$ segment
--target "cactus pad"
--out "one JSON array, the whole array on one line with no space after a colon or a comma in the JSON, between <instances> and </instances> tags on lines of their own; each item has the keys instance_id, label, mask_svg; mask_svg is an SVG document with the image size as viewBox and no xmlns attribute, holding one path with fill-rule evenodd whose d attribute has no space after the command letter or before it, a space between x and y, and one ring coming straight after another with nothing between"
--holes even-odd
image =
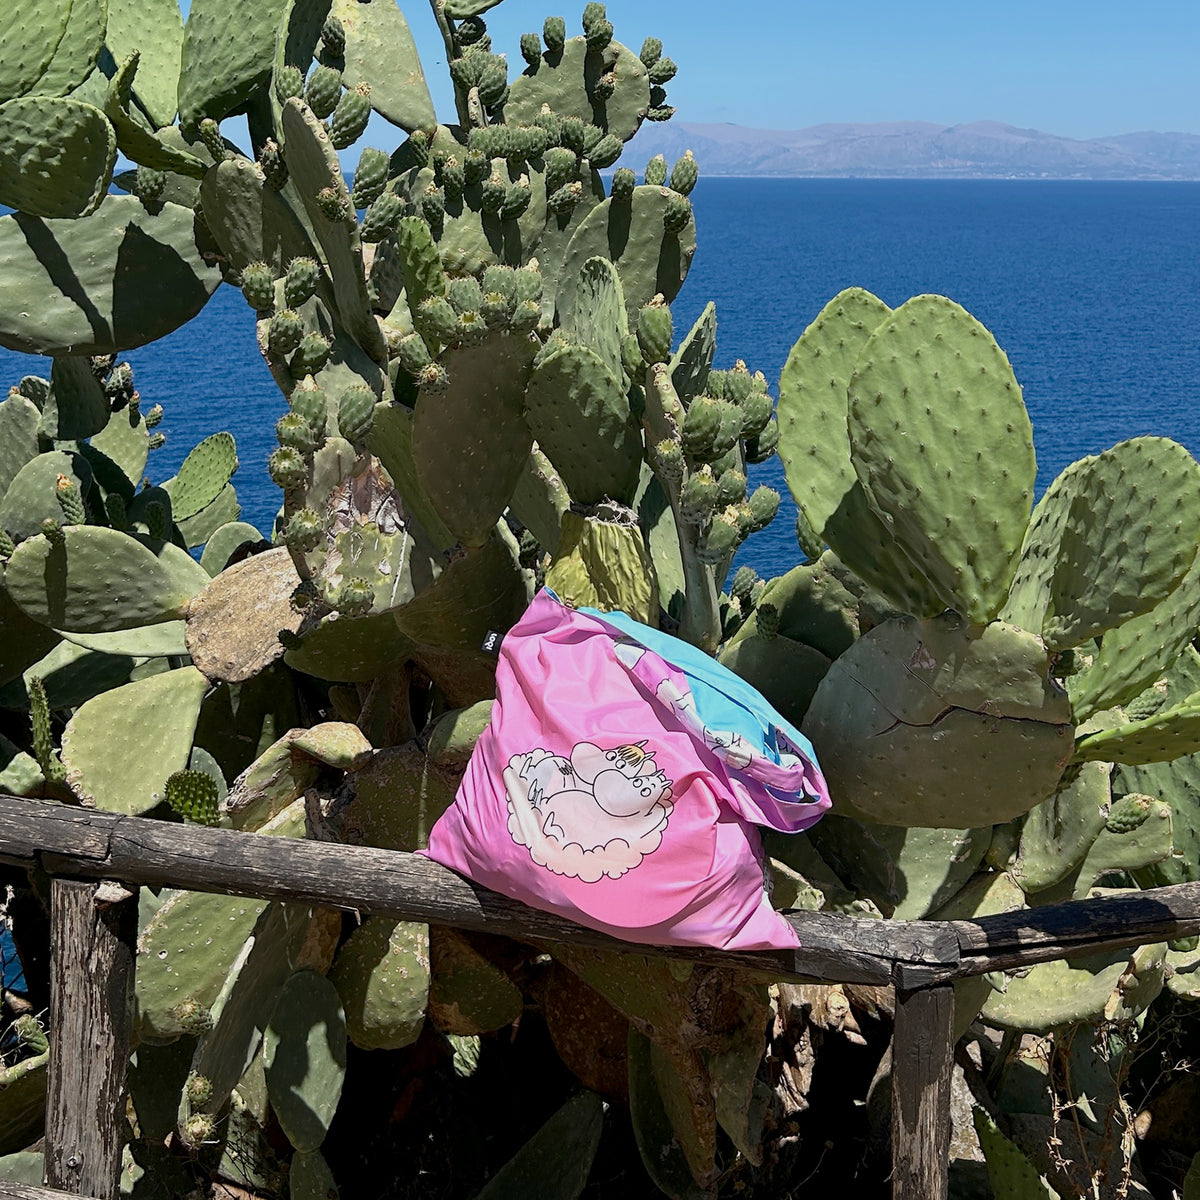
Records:
<instances>
[{"instance_id":1,"label":"cactus pad","mask_svg":"<svg viewBox=\"0 0 1200 1200\"><path fill-rule=\"evenodd\" d=\"M157 214L147 212L136 197L107 195L92 215L74 220L44 220L19 214L0 217L0 285L20 287L23 303L0 311L0 345L25 353L108 354L159 339L196 315L222 279L220 267L206 260L194 238L195 215L191 209L166 202Z\"/></svg>"},{"instance_id":2,"label":"cactus pad","mask_svg":"<svg viewBox=\"0 0 1200 1200\"><path fill-rule=\"evenodd\" d=\"M621 610L650 627L657 627L659 602L654 569L641 531L632 512L621 513L615 506L603 506L613 519L605 519L605 515L584 517L572 511L564 512L557 551L546 575L546 584L573 607L588 606L604 611Z\"/></svg>"},{"instance_id":3,"label":"cactus pad","mask_svg":"<svg viewBox=\"0 0 1200 1200\"><path fill-rule=\"evenodd\" d=\"M871 502L906 554L933 586L945 604L978 623L994 618L1008 594L1031 511L1036 470L1029 419L1008 360L988 331L964 310L944 297L922 296L909 301L883 322L864 346L849 384L849 430L854 466Z\"/></svg>"},{"instance_id":4,"label":"cactus pad","mask_svg":"<svg viewBox=\"0 0 1200 1200\"><path fill-rule=\"evenodd\" d=\"M803 726L815 744L830 783L853 813L889 824L960 827L968 822L997 823L1024 812L1053 791L1072 750L1070 715L1065 695L1048 678L1048 657L1038 638L999 622L982 628L969 626L951 614L933 621L893 619L871 630L835 661L817 690Z\"/></svg>"}]
</instances>

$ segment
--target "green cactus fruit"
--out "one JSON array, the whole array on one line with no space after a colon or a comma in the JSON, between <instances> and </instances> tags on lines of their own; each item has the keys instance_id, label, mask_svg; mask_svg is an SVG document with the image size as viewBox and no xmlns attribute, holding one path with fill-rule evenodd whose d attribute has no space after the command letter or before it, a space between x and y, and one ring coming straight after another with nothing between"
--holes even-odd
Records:
<instances>
[{"instance_id":1,"label":"green cactus fruit","mask_svg":"<svg viewBox=\"0 0 1200 1200\"><path fill-rule=\"evenodd\" d=\"M541 317L541 307L538 301L532 299L520 300L513 310L509 323L510 330L514 333L530 333L538 327Z\"/></svg>"},{"instance_id":2,"label":"green cactus fruit","mask_svg":"<svg viewBox=\"0 0 1200 1200\"><path fill-rule=\"evenodd\" d=\"M589 158L593 150L605 136L605 131L598 126L590 122L583 125L582 155Z\"/></svg>"},{"instance_id":3,"label":"green cactus fruit","mask_svg":"<svg viewBox=\"0 0 1200 1200\"><path fill-rule=\"evenodd\" d=\"M595 169L604 169L615 163L619 158L623 150L624 145L619 138L612 134L606 134L590 149L587 156Z\"/></svg>"},{"instance_id":4,"label":"green cactus fruit","mask_svg":"<svg viewBox=\"0 0 1200 1200\"><path fill-rule=\"evenodd\" d=\"M278 486L286 491L301 487L306 483L308 473L305 461L300 452L293 447L284 446L274 451L268 459L268 470L272 479Z\"/></svg>"},{"instance_id":5,"label":"green cactus fruit","mask_svg":"<svg viewBox=\"0 0 1200 1200\"><path fill-rule=\"evenodd\" d=\"M691 150L687 150L683 157L677 160L672 169L669 186L675 191L685 196L689 195L694 188L698 179L698 166Z\"/></svg>"},{"instance_id":6,"label":"green cactus fruit","mask_svg":"<svg viewBox=\"0 0 1200 1200\"><path fill-rule=\"evenodd\" d=\"M1141 721L1155 715L1164 708L1167 702L1168 691L1165 679L1157 682L1125 706L1127 719L1131 722Z\"/></svg>"},{"instance_id":7,"label":"green cactus fruit","mask_svg":"<svg viewBox=\"0 0 1200 1200\"><path fill-rule=\"evenodd\" d=\"M289 98L303 96L305 85L303 73L295 66L285 65L275 75L275 95L281 105Z\"/></svg>"},{"instance_id":8,"label":"green cactus fruit","mask_svg":"<svg viewBox=\"0 0 1200 1200\"><path fill-rule=\"evenodd\" d=\"M803 511L799 509L796 519L795 528L798 545L808 561L815 561L825 551L825 545L822 539L813 528Z\"/></svg>"},{"instance_id":9,"label":"green cactus fruit","mask_svg":"<svg viewBox=\"0 0 1200 1200\"><path fill-rule=\"evenodd\" d=\"M81 525L87 522L82 497L77 483L67 475L61 473L56 476L55 495L63 515L63 523L67 525Z\"/></svg>"},{"instance_id":10,"label":"green cactus fruit","mask_svg":"<svg viewBox=\"0 0 1200 1200\"><path fill-rule=\"evenodd\" d=\"M302 417L310 426L318 440L324 434L327 421L328 406L324 392L316 385L315 381L310 378L304 380L293 390L290 401L292 411Z\"/></svg>"},{"instance_id":11,"label":"green cactus fruit","mask_svg":"<svg viewBox=\"0 0 1200 1200\"><path fill-rule=\"evenodd\" d=\"M480 189L480 209L484 214L495 215L499 213L504 204L508 186L504 179L496 174L492 174L482 182Z\"/></svg>"},{"instance_id":12,"label":"green cactus fruit","mask_svg":"<svg viewBox=\"0 0 1200 1200\"><path fill-rule=\"evenodd\" d=\"M503 328L508 324L511 307L510 303L504 295L498 292L490 292L485 294L480 315L489 329L496 330Z\"/></svg>"},{"instance_id":13,"label":"green cactus fruit","mask_svg":"<svg viewBox=\"0 0 1200 1200\"><path fill-rule=\"evenodd\" d=\"M480 16L473 15L463 19L458 25L455 31L457 41L464 47L476 44L487 36L486 24Z\"/></svg>"},{"instance_id":14,"label":"green cactus fruit","mask_svg":"<svg viewBox=\"0 0 1200 1200\"><path fill-rule=\"evenodd\" d=\"M544 166L547 194L552 194L577 178L578 160L574 152L560 147L555 147L547 150L544 156Z\"/></svg>"},{"instance_id":15,"label":"green cactus fruit","mask_svg":"<svg viewBox=\"0 0 1200 1200\"><path fill-rule=\"evenodd\" d=\"M365 243L378 243L395 232L404 213L404 203L399 196L394 193L385 191L370 204L363 217L359 230L361 240Z\"/></svg>"},{"instance_id":16,"label":"green cactus fruit","mask_svg":"<svg viewBox=\"0 0 1200 1200\"><path fill-rule=\"evenodd\" d=\"M610 184L610 196L614 203L626 204L631 201L636 184L636 177L633 171L625 166L615 171Z\"/></svg>"},{"instance_id":17,"label":"green cactus fruit","mask_svg":"<svg viewBox=\"0 0 1200 1200\"><path fill-rule=\"evenodd\" d=\"M153 432L147 440L147 448L152 451L160 448L165 444L166 438L165 434L161 432Z\"/></svg>"},{"instance_id":18,"label":"green cactus fruit","mask_svg":"<svg viewBox=\"0 0 1200 1200\"><path fill-rule=\"evenodd\" d=\"M665 157L660 154L653 157L647 164L644 175L644 181L646 185L657 187L665 185L668 174L668 167Z\"/></svg>"},{"instance_id":19,"label":"green cactus fruit","mask_svg":"<svg viewBox=\"0 0 1200 1200\"><path fill-rule=\"evenodd\" d=\"M324 522L314 509L307 507L299 510L290 518L284 533L284 543L289 549L307 553L317 548L325 534Z\"/></svg>"},{"instance_id":20,"label":"green cactus fruit","mask_svg":"<svg viewBox=\"0 0 1200 1200\"><path fill-rule=\"evenodd\" d=\"M665 105L666 95L665 89L660 86L654 85L650 89L650 103L652 107L661 107ZM647 119L654 120L669 119L662 117L651 117L649 109L647 113Z\"/></svg>"},{"instance_id":21,"label":"green cactus fruit","mask_svg":"<svg viewBox=\"0 0 1200 1200\"><path fill-rule=\"evenodd\" d=\"M707 453L698 452L701 456L708 457L712 460L721 458L736 446L740 438L741 422L741 414L736 404L727 400L716 400L717 428Z\"/></svg>"},{"instance_id":22,"label":"green cactus fruit","mask_svg":"<svg viewBox=\"0 0 1200 1200\"><path fill-rule=\"evenodd\" d=\"M615 72L608 71L598 77L592 89L592 100L605 103L612 98L616 91L617 79Z\"/></svg>"},{"instance_id":23,"label":"green cactus fruit","mask_svg":"<svg viewBox=\"0 0 1200 1200\"><path fill-rule=\"evenodd\" d=\"M528 65L535 67L540 63L542 48L541 37L535 32L530 32L521 35L520 42L520 52Z\"/></svg>"},{"instance_id":24,"label":"green cactus fruit","mask_svg":"<svg viewBox=\"0 0 1200 1200\"><path fill-rule=\"evenodd\" d=\"M288 355L298 347L304 334L303 320L294 310L284 309L275 314L269 321L267 342L270 355L279 358Z\"/></svg>"},{"instance_id":25,"label":"green cactus fruit","mask_svg":"<svg viewBox=\"0 0 1200 1200\"><path fill-rule=\"evenodd\" d=\"M483 293L479 282L472 277L466 276L451 280L447 293L449 302L455 311L460 315L470 312L478 313L482 306L483 300Z\"/></svg>"},{"instance_id":26,"label":"green cactus fruit","mask_svg":"<svg viewBox=\"0 0 1200 1200\"><path fill-rule=\"evenodd\" d=\"M0 528L0 560L7 561L12 555L15 550L15 544L11 536L4 530Z\"/></svg>"},{"instance_id":27,"label":"green cactus fruit","mask_svg":"<svg viewBox=\"0 0 1200 1200\"><path fill-rule=\"evenodd\" d=\"M682 482L686 467L682 450L678 442L671 439L664 439L655 445L653 460L656 471L663 480L673 487L678 487Z\"/></svg>"},{"instance_id":28,"label":"green cactus fruit","mask_svg":"<svg viewBox=\"0 0 1200 1200\"><path fill-rule=\"evenodd\" d=\"M113 529L124 530L128 527L127 507L124 496L117 492L111 492L105 496L105 511L110 525Z\"/></svg>"},{"instance_id":29,"label":"green cactus fruit","mask_svg":"<svg viewBox=\"0 0 1200 1200\"><path fill-rule=\"evenodd\" d=\"M256 313L269 314L274 311L274 273L264 262L252 262L242 270L242 291L247 302Z\"/></svg>"},{"instance_id":30,"label":"green cactus fruit","mask_svg":"<svg viewBox=\"0 0 1200 1200\"><path fill-rule=\"evenodd\" d=\"M1151 812L1154 802L1152 797L1138 794L1129 794L1114 801L1105 821L1105 828L1110 832L1117 834L1129 833L1143 825Z\"/></svg>"},{"instance_id":31,"label":"green cactus fruit","mask_svg":"<svg viewBox=\"0 0 1200 1200\"><path fill-rule=\"evenodd\" d=\"M397 348L397 355L404 370L414 377L419 376L422 370L432 361L429 349L420 333L414 333L402 339Z\"/></svg>"},{"instance_id":32,"label":"green cactus fruit","mask_svg":"<svg viewBox=\"0 0 1200 1200\"><path fill-rule=\"evenodd\" d=\"M341 436L356 446L364 443L373 425L376 397L370 388L363 384L358 384L345 389L340 397L338 411L338 425Z\"/></svg>"},{"instance_id":33,"label":"green cactus fruit","mask_svg":"<svg viewBox=\"0 0 1200 1200\"><path fill-rule=\"evenodd\" d=\"M758 637L768 641L774 639L779 633L779 613L775 605L769 602L759 602L755 610L756 633Z\"/></svg>"},{"instance_id":34,"label":"green cactus fruit","mask_svg":"<svg viewBox=\"0 0 1200 1200\"><path fill-rule=\"evenodd\" d=\"M354 177L352 200L356 209L366 209L383 194L387 183L389 158L385 152L373 147L366 147L361 153Z\"/></svg>"},{"instance_id":35,"label":"green cactus fruit","mask_svg":"<svg viewBox=\"0 0 1200 1200\"><path fill-rule=\"evenodd\" d=\"M565 185L550 195L547 200L547 209L556 216L569 216L583 199L584 192L582 183L577 181Z\"/></svg>"},{"instance_id":36,"label":"green cactus fruit","mask_svg":"<svg viewBox=\"0 0 1200 1200\"><path fill-rule=\"evenodd\" d=\"M340 614L350 617L366 616L374 604L374 588L369 580L361 577L350 577L344 581L337 595L334 606Z\"/></svg>"},{"instance_id":37,"label":"green cactus fruit","mask_svg":"<svg viewBox=\"0 0 1200 1200\"><path fill-rule=\"evenodd\" d=\"M421 392L433 395L445 392L449 386L449 376L445 368L440 363L429 363L421 372L418 378L418 386Z\"/></svg>"},{"instance_id":38,"label":"green cactus fruit","mask_svg":"<svg viewBox=\"0 0 1200 1200\"><path fill-rule=\"evenodd\" d=\"M711 450L720 428L722 410L718 406L724 403L709 396L700 396L695 399L688 408L681 434L682 445L685 452L692 455L707 455Z\"/></svg>"},{"instance_id":39,"label":"green cactus fruit","mask_svg":"<svg viewBox=\"0 0 1200 1200\"><path fill-rule=\"evenodd\" d=\"M754 389L755 381L744 361L738 360L733 368L723 374L723 397L731 402L741 405L745 403Z\"/></svg>"},{"instance_id":40,"label":"green cactus fruit","mask_svg":"<svg viewBox=\"0 0 1200 1200\"><path fill-rule=\"evenodd\" d=\"M342 90L342 76L340 71L324 65L318 65L309 77L304 90L304 99L314 115L323 120L329 117L337 107Z\"/></svg>"},{"instance_id":41,"label":"green cactus fruit","mask_svg":"<svg viewBox=\"0 0 1200 1200\"><path fill-rule=\"evenodd\" d=\"M658 105L648 109L646 113L646 119L652 122L660 122L670 120L674 115L676 110L673 106Z\"/></svg>"},{"instance_id":42,"label":"green cactus fruit","mask_svg":"<svg viewBox=\"0 0 1200 1200\"><path fill-rule=\"evenodd\" d=\"M290 366L293 374L299 377L315 374L321 371L328 362L331 352L331 342L324 336L316 331L305 334L291 360Z\"/></svg>"},{"instance_id":43,"label":"green cactus fruit","mask_svg":"<svg viewBox=\"0 0 1200 1200\"><path fill-rule=\"evenodd\" d=\"M485 269L480 289L485 293L500 293L511 303L515 303L517 299L517 293L516 272L510 267L499 265L491 265Z\"/></svg>"},{"instance_id":44,"label":"green cactus fruit","mask_svg":"<svg viewBox=\"0 0 1200 1200\"><path fill-rule=\"evenodd\" d=\"M206 118L199 123L199 136L211 158L218 163L224 161L229 155L216 120Z\"/></svg>"},{"instance_id":45,"label":"green cactus fruit","mask_svg":"<svg viewBox=\"0 0 1200 1200\"><path fill-rule=\"evenodd\" d=\"M769 393L753 389L741 405L742 422L741 427L741 437L749 441L760 437L770 421L774 411L774 399Z\"/></svg>"},{"instance_id":46,"label":"green cactus fruit","mask_svg":"<svg viewBox=\"0 0 1200 1200\"><path fill-rule=\"evenodd\" d=\"M585 124L581 117L575 116L563 117L560 144L577 155L581 155L584 151L585 141Z\"/></svg>"},{"instance_id":47,"label":"green cactus fruit","mask_svg":"<svg viewBox=\"0 0 1200 1200\"><path fill-rule=\"evenodd\" d=\"M427 222L435 233L441 230L445 217L445 195L439 187L431 184L419 198L418 205L421 217Z\"/></svg>"},{"instance_id":48,"label":"green cactus fruit","mask_svg":"<svg viewBox=\"0 0 1200 1200\"><path fill-rule=\"evenodd\" d=\"M270 190L278 192L287 184L289 173L283 154L274 139L268 138L264 144L259 157L259 163L267 186Z\"/></svg>"},{"instance_id":49,"label":"green cactus fruit","mask_svg":"<svg viewBox=\"0 0 1200 1200\"><path fill-rule=\"evenodd\" d=\"M429 135L422 130L418 129L412 133L402 150L407 150L411 163L419 168L427 165L429 157Z\"/></svg>"},{"instance_id":50,"label":"green cactus fruit","mask_svg":"<svg viewBox=\"0 0 1200 1200\"><path fill-rule=\"evenodd\" d=\"M516 220L527 211L532 200L532 190L527 178L523 176L518 181L513 183L506 189L499 213L502 220Z\"/></svg>"},{"instance_id":51,"label":"green cactus fruit","mask_svg":"<svg viewBox=\"0 0 1200 1200\"><path fill-rule=\"evenodd\" d=\"M441 183L446 201L452 204L458 204L462 199L467 183L465 169L457 157L452 155L446 162Z\"/></svg>"},{"instance_id":52,"label":"green cactus fruit","mask_svg":"<svg viewBox=\"0 0 1200 1200\"><path fill-rule=\"evenodd\" d=\"M603 51L613 39L614 28L611 22L605 19L597 21L584 33L589 51Z\"/></svg>"},{"instance_id":53,"label":"green cactus fruit","mask_svg":"<svg viewBox=\"0 0 1200 1200\"><path fill-rule=\"evenodd\" d=\"M543 290L543 277L535 261L524 267L517 269L513 272L513 287L515 296L518 301L530 300L535 301L541 301Z\"/></svg>"},{"instance_id":54,"label":"green cactus fruit","mask_svg":"<svg viewBox=\"0 0 1200 1200\"><path fill-rule=\"evenodd\" d=\"M157 540L166 540L169 534L169 517L167 507L162 503L156 500L147 504L145 508L145 519L149 536Z\"/></svg>"},{"instance_id":55,"label":"green cactus fruit","mask_svg":"<svg viewBox=\"0 0 1200 1200\"><path fill-rule=\"evenodd\" d=\"M735 574L730 589L730 593L732 597L740 602L745 607L750 599L755 585L759 580L757 573L751 566L741 566Z\"/></svg>"},{"instance_id":56,"label":"green cactus fruit","mask_svg":"<svg viewBox=\"0 0 1200 1200\"><path fill-rule=\"evenodd\" d=\"M563 50L566 40L566 29L565 20L559 16L546 17L543 28L543 38L549 51L557 54Z\"/></svg>"},{"instance_id":57,"label":"green cactus fruit","mask_svg":"<svg viewBox=\"0 0 1200 1200\"><path fill-rule=\"evenodd\" d=\"M743 536L739 514L735 508L730 507L723 510L714 517L704 537L697 548L697 556L702 563L714 566L722 562L733 553Z\"/></svg>"},{"instance_id":58,"label":"green cactus fruit","mask_svg":"<svg viewBox=\"0 0 1200 1200\"><path fill-rule=\"evenodd\" d=\"M202 825L213 826L219 822L218 803L218 784L212 776L203 771L186 769L172 773L165 782L165 795L168 805L187 820Z\"/></svg>"},{"instance_id":59,"label":"green cactus fruit","mask_svg":"<svg viewBox=\"0 0 1200 1200\"><path fill-rule=\"evenodd\" d=\"M164 411L160 404L155 404L145 413L143 419L146 430L153 430L162 422Z\"/></svg>"},{"instance_id":60,"label":"green cactus fruit","mask_svg":"<svg viewBox=\"0 0 1200 1200\"><path fill-rule=\"evenodd\" d=\"M320 188L315 199L319 210L326 219L334 224L348 221L352 214L348 194L344 194L341 190L332 186Z\"/></svg>"},{"instance_id":61,"label":"green cactus fruit","mask_svg":"<svg viewBox=\"0 0 1200 1200\"><path fill-rule=\"evenodd\" d=\"M275 430L277 439L281 446L291 446L303 453L311 453L316 449L319 440L310 424L298 412L292 411L280 417L276 424Z\"/></svg>"},{"instance_id":62,"label":"green cactus fruit","mask_svg":"<svg viewBox=\"0 0 1200 1200\"><path fill-rule=\"evenodd\" d=\"M673 324L671 311L662 295L657 293L651 301L640 309L637 324L637 338L643 360L647 365L668 362L670 358L673 333Z\"/></svg>"},{"instance_id":63,"label":"green cactus fruit","mask_svg":"<svg viewBox=\"0 0 1200 1200\"><path fill-rule=\"evenodd\" d=\"M457 325L456 339L468 345L479 344L486 339L488 332L487 324L479 312L467 311L460 315Z\"/></svg>"},{"instance_id":64,"label":"green cactus fruit","mask_svg":"<svg viewBox=\"0 0 1200 1200\"><path fill-rule=\"evenodd\" d=\"M688 225L692 218L692 210L690 202L687 197L673 191L668 194L663 216L664 228L670 233L678 233L683 231Z\"/></svg>"},{"instance_id":65,"label":"green cactus fruit","mask_svg":"<svg viewBox=\"0 0 1200 1200\"><path fill-rule=\"evenodd\" d=\"M671 81L677 73L677 65L669 58L662 58L648 69L649 82L653 85L661 86Z\"/></svg>"},{"instance_id":66,"label":"green cactus fruit","mask_svg":"<svg viewBox=\"0 0 1200 1200\"><path fill-rule=\"evenodd\" d=\"M766 461L775 454L779 443L779 423L773 416L759 435L746 443L745 453L746 461L753 465L759 464Z\"/></svg>"},{"instance_id":67,"label":"green cactus fruit","mask_svg":"<svg viewBox=\"0 0 1200 1200\"><path fill-rule=\"evenodd\" d=\"M690 475L682 485L680 497L680 516L685 523L696 525L701 525L711 517L716 507L717 501L718 485L709 466L705 465Z\"/></svg>"},{"instance_id":68,"label":"green cactus fruit","mask_svg":"<svg viewBox=\"0 0 1200 1200\"><path fill-rule=\"evenodd\" d=\"M291 260L288 266L284 284L284 296L287 307L294 309L299 307L315 294L320 274L320 269L315 259L307 256L301 256Z\"/></svg>"},{"instance_id":69,"label":"green cactus fruit","mask_svg":"<svg viewBox=\"0 0 1200 1200\"><path fill-rule=\"evenodd\" d=\"M661 40L655 37L647 37L644 41L639 57L644 65L648 68L652 67L658 62L662 55L663 47Z\"/></svg>"},{"instance_id":70,"label":"green cactus fruit","mask_svg":"<svg viewBox=\"0 0 1200 1200\"><path fill-rule=\"evenodd\" d=\"M753 519L753 525L750 532L756 532L766 527L774 518L778 511L781 500L780 494L767 486L763 485L756 488L753 494L749 498L748 503Z\"/></svg>"},{"instance_id":71,"label":"green cactus fruit","mask_svg":"<svg viewBox=\"0 0 1200 1200\"><path fill-rule=\"evenodd\" d=\"M146 204L153 204L163 200L166 184L166 173L150 167L140 166L136 170L132 189L135 195Z\"/></svg>"},{"instance_id":72,"label":"green cactus fruit","mask_svg":"<svg viewBox=\"0 0 1200 1200\"><path fill-rule=\"evenodd\" d=\"M417 330L428 343L452 344L458 336L458 315L448 299L442 296L428 296L419 306L413 317Z\"/></svg>"},{"instance_id":73,"label":"green cactus fruit","mask_svg":"<svg viewBox=\"0 0 1200 1200\"><path fill-rule=\"evenodd\" d=\"M746 499L747 491L747 481L744 473L734 468L723 471L717 482L717 490L716 503L718 508L723 508L739 504Z\"/></svg>"},{"instance_id":74,"label":"green cactus fruit","mask_svg":"<svg viewBox=\"0 0 1200 1200\"><path fill-rule=\"evenodd\" d=\"M339 59L344 56L346 45L346 31L341 21L335 14L330 14L325 20L321 30L321 41L326 52L331 56Z\"/></svg>"},{"instance_id":75,"label":"green cactus fruit","mask_svg":"<svg viewBox=\"0 0 1200 1200\"><path fill-rule=\"evenodd\" d=\"M487 108L495 108L504 102L508 95L507 74L507 65L504 57L488 54L480 72L478 87L480 99Z\"/></svg>"}]
</instances>

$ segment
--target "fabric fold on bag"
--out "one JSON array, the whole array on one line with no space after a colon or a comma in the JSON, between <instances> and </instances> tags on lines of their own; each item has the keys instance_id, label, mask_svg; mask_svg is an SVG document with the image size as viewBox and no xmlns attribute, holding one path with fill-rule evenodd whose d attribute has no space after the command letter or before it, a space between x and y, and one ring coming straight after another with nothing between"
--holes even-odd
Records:
<instances>
[{"instance_id":1,"label":"fabric fold on bag","mask_svg":"<svg viewBox=\"0 0 1200 1200\"><path fill-rule=\"evenodd\" d=\"M727 949L787 949L799 945L794 929L769 904L769 877L756 824L791 833L807 828L830 806L828 791L810 744L748 684L693 647L620 614L570 608L544 589L501 643L492 720L476 745L454 803L431 830L427 856L491 889L627 940L649 944L701 945Z\"/></svg>"}]
</instances>

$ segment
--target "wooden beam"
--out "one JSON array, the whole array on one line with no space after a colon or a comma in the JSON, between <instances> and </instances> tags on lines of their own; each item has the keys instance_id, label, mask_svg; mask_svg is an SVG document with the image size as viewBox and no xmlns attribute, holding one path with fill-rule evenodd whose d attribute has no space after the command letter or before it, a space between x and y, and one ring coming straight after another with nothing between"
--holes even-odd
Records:
<instances>
[{"instance_id":1,"label":"wooden beam","mask_svg":"<svg viewBox=\"0 0 1200 1200\"><path fill-rule=\"evenodd\" d=\"M265 836L124 816L87 809L0 797L0 860L43 868L54 875L116 879L132 884L160 885L265 898L280 898L500 934L533 943L557 941L627 951L630 943L494 893L423 857L374 848ZM890 922L831 914L795 912L788 915L803 945L795 951L732 952L700 947L641 947L648 953L717 966L743 966L782 980L827 980L884 985L892 983L897 962L920 971L952 969L959 956L958 941L946 926L925 922Z\"/></svg>"},{"instance_id":2,"label":"wooden beam","mask_svg":"<svg viewBox=\"0 0 1200 1200\"><path fill-rule=\"evenodd\" d=\"M0 1200L79 1200L78 1194L47 1188L6 1181L0 1181Z\"/></svg>"},{"instance_id":3,"label":"wooden beam","mask_svg":"<svg viewBox=\"0 0 1200 1200\"><path fill-rule=\"evenodd\" d=\"M909 992L897 988L892 1051L892 1200L948 1200L949 1150L951 1130L950 1101L953 1046L954 990L949 984Z\"/></svg>"},{"instance_id":4,"label":"wooden beam","mask_svg":"<svg viewBox=\"0 0 1200 1200\"><path fill-rule=\"evenodd\" d=\"M113 885L55 879L52 885L51 1023L46 1105L45 1168L47 1185L73 1195L115 1200L119 1196L125 1075L128 1057L137 927L137 896Z\"/></svg>"},{"instance_id":5,"label":"wooden beam","mask_svg":"<svg viewBox=\"0 0 1200 1200\"><path fill-rule=\"evenodd\" d=\"M54 875L107 879L267 898L285 898L505 935L531 943L556 941L626 950L630 944L487 890L422 857L371 848L270 837L156 821L0 795L0 862L45 869ZM644 952L710 965L743 966L781 980L816 980L899 986L910 991L995 970L1200 934L1200 882L1042 907L967 921L895 921L796 911L786 914L802 943L800 950L781 952L727 952L704 948L644 947Z\"/></svg>"}]
</instances>

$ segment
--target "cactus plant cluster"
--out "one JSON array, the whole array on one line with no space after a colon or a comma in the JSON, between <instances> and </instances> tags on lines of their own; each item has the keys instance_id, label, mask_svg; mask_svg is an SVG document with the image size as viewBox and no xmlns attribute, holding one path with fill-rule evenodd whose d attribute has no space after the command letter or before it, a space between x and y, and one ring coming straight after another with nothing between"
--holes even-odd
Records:
<instances>
[{"instance_id":1,"label":"cactus plant cluster","mask_svg":"<svg viewBox=\"0 0 1200 1200\"><path fill-rule=\"evenodd\" d=\"M50 355L50 378L24 378L0 407L0 790L264 834L416 850L451 800L493 700L495 659L481 647L516 621L542 582L573 603L623 610L718 654L812 737L834 788L835 814L800 838L767 837L778 904L897 917L967 917L1122 887L1200 878L1197 796L1200 467L1166 438L1139 438L1069 467L1035 507L1032 432L1012 369L986 328L948 299L921 296L894 310L857 288L837 296L800 337L777 388L740 360L716 370L716 308L680 332L670 312L695 250L696 159L650 159L640 177L619 160L644 120L667 120L674 65L653 36L636 53L617 40L603 4L587 3L576 37L559 16L520 38L521 71L493 48L484 15L498 0L438 0L432 6L455 94L453 123L438 123L405 16L390 0L194 1L185 25L171 0L31 0L20 52L0 38L0 198L0 279L20 279L20 304L0 303L0 345ZM145 900L139 950L129 1178L226 1178L259 1194L331 1195L349 1152L331 1131L360 1053L403 1053L412 1070L464 1089L531 1005L576 1078L624 1105L648 1175L667 1196L709 1195L719 1177L766 1188L805 1090L787 1075L808 1009L726 972L657 967L640 957L518 947L373 915L360 922L314 907L171 892ZM221 281L240 289L282 398L268 470L283 499L269 536L238 520L233 439L215 432L157 487L145 477L163 410L143 405L121 354L193 318ZM1179 944L959 985L957 1024L1020 1031L1142 1021L1165 981L1192 977L1195 950ZM562 1180L559 1146L571 1146L582 1189L605 1116L590 1095L568 1101L486 1186L488 1197ZM781 497L749 477L778 451L797 505L803 564L771 581L730 565L739 547L775 517ZM348 182L338 152L358 146L373 112L399 130L395 152L364 146ZM1033 1142L985 1124L979 1135L1007 1162ZM221 121L246 114L248 149L224 139ZM117 150L134 168L112 177Z\"/></svg>"}]
</instances>

